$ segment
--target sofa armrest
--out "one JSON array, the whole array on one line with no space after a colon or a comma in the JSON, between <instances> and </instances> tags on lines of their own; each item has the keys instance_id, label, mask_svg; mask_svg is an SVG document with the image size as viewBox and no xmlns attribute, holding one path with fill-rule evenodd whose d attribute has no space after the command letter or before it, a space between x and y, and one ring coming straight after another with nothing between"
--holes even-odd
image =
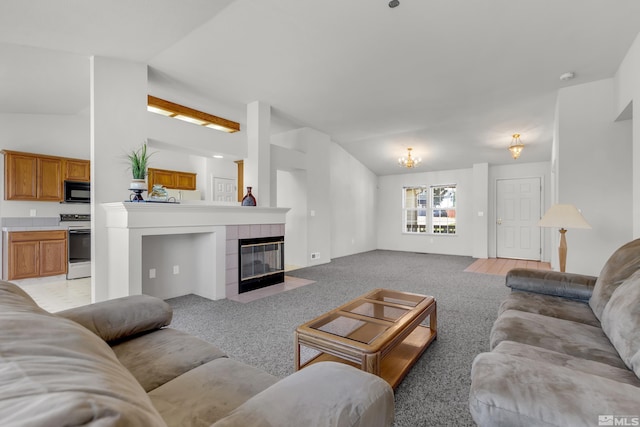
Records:
<instances>
[{"instance_id":1,"label":"sofa armrest","mask_svg":"<svg viewBox=\"0 0 640 427\"><path fill-rule=\"evenodd\" d=\"M357 426L364 427L387 427L392 424L394 417L394 398L393 391L387 382L378 377L359 370L350 366L334 362L319 362L296 372L254 396L233 411L226 417L215 423L212 427L285 427L289 426L322 427L340 426L345 427Z\"/></svg>"},{"instance_id":2,"label":"sofa armrest","mask_svg":"<svg viewBox=\"0 0 640 427\"><path fill-rule=\"evenodd\" d=\"M107 343L152 330L161 328L170 324L172 317L172 309L167 303L160 299L146 295L135 295L82 306L55 313L57 315L75 321L96 334Z\"/></svg>"},{"instance_id":3,"label":"sofa armrest","mask_svg":"<svg viewBox=\"0 0 640 427\"><path fill-rule=\"evenodd\" d=\"M520 268L509 270L506 277L506 286L513 290L524 291L543 294L562 297L575 300L588 301L591 296L597 278L593 276L578 274Z\"/></svg>"}]
</instances>

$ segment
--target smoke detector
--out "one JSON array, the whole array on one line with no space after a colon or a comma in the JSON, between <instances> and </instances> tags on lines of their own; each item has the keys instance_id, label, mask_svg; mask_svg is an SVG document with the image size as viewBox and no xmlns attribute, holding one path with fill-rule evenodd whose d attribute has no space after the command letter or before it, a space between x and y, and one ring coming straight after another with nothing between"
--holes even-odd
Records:
<instances>
[{"instance_id":1,"label":"smoke detector","mask_svg":"<svg viewBox=\"0 0 640 427\"><path fill-rule=\"evenodd\" d=\"M572 72L566 72L560 76L560 80L563 81L567 81L573 79L575 76L576 75Z\"/></svg>"}]
</instances>

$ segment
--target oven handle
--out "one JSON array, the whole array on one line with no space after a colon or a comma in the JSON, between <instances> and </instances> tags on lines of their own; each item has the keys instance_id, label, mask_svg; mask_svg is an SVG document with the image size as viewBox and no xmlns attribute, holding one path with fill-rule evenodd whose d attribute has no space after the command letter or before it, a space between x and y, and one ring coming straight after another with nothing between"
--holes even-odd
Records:
<instances>
[{"instance_id":1,"label":"oven handle","mask_svg":"<svg viewBox=\"0 0 640 427\"><path fill-rule=\"evenodd\" d=\"M92 230L88 229L70 229L68 230L69 234L90 234Z\"/></svg>"}]
</instances>

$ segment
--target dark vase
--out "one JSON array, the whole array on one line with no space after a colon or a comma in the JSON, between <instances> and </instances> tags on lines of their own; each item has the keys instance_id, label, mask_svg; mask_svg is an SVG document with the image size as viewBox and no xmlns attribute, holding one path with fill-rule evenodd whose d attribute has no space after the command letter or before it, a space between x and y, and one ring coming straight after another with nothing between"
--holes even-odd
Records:
<instances>
[{"instance_id":1,"label":"dark vase","mask_svg":"<svg viewBox=\"0 0 640 427\"><path fill-rule=\"evenodd\" d=\"M247 187L247 193L242 200L242 206L256 206L256 200L254 196L252 194L252 187Z\"/></svg>"}]
</instances>

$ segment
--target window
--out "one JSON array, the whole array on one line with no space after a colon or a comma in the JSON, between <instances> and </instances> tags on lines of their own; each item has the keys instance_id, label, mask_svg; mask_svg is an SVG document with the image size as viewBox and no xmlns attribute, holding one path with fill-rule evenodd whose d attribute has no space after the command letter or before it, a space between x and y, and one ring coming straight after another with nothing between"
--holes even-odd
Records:
<instances>
[{"instance_id":1,"label":"window","mask_svg":"<svg viewBox=\"0 0 640 427\"><path fill-rule=\"evenodd\" d=\"M403 187L403 232L407 233L442 234L456 234L456 185L440 185L428 187L427 186Z\"/></svg>"}]
</instances>

